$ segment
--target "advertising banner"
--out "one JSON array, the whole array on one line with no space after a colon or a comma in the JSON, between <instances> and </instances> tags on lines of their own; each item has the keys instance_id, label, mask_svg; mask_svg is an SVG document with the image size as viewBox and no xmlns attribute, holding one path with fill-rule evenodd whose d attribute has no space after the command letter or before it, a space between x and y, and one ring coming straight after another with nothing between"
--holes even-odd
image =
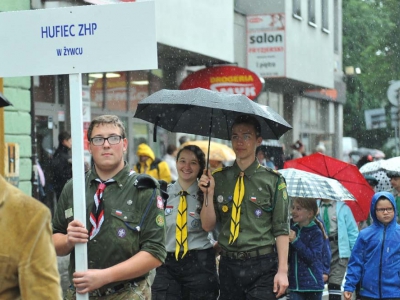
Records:
<instances>
[{"instance_id":1,"label":"advertising banner","mask_svg":"<svg viewBox=\"0 0 400 300\"><path fill-rule=\"evenodd\" d=\"M285 77L285 14L281 13L274 13L276 14L258 15L247 16L247 68L264 78Z\"/></svg>"}]
</instances>

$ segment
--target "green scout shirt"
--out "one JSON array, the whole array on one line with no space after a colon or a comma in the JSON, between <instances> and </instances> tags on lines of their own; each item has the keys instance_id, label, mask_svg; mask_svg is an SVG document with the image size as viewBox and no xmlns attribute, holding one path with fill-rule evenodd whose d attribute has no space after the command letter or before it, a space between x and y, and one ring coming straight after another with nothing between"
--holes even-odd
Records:
<instances>
[{"instance_id":1,"label":"green scout shirt","mask_svg":"<svg viewBox=\"0 0 400 300\"><path fill-rule=\"evenodd\" d=\"M108 184L103 193L104 213L104 221L99 232L93 239L88 241L87 247L88 251L88 269L105 269L127 260L140 251L146 251L164 263L166 257L165 242L165 222L163 207L159 187L156 192L147 214L145 211L153 193L153 188L139 189L133 185L139 174L135 173L126 165L114 178L115 182ZM67 226L73 219L73 190L72 179L65 186L58 202L53 222L53 233L67 234ZM98 178L94 167L85 174L86 206L86 227L90 232L91 226L89 215L94 204L94 196L99 183L94 179ZM70 256L69 276L72 283L72 277L75 267L75 256L73 250ZM144 214L146 215L139 232L132 229L139 225Z\"/></svg>"},{"instance_id":2,"label":"green scout shirt","mask_svg":"<svg viewBox=\"0 0 400 300\"><path fill-rule=\"evenodd\" d=\"M218 240L221 247L226 251L238 252L243 251L251 251L266 246L275 244L275 237L289 234L289 202L284 178L277 172L262 166L256 161L246 169L244 179L245 192L241 207L240 229L238 239L231 245L229 245L230 227L234 190L236 182L241 171L236 162L233 166L224 168L213 174L215 180L214 203L217 219L221 224L221 229Z\"/></svg>"}]
</instances>

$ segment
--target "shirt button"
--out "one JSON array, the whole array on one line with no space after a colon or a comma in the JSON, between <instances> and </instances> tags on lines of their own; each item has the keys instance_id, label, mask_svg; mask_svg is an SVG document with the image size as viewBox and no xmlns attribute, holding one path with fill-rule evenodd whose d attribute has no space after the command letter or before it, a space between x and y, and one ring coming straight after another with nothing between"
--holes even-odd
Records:
<instances>
[{"instance_id":1,"label":"shirt button","mask_svg":"<svg viewBox=\"0 0 400 300\"><path fill-rule=\"evenodd\" d=\"M93 243L97 243L97 240L93 240Z\"/></svg>"},{"instance_id":2,"label":"shirt button","mask_svg":"<svg viewBox=\"0 0 400 300\"><path fill-rule=\"evenodd\" d=\"M124 216L124 219L127 219L127 216Z\"/></svg>"}]
</instances>

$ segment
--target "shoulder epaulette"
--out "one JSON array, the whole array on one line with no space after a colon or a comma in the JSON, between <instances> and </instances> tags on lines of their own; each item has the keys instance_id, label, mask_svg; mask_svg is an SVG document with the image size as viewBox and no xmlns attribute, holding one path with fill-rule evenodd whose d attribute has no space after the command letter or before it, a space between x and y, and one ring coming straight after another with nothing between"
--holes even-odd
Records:
<instances>
[{"instance_id":1,"label":"shoulder epaulette","mask_svg":"<svg viewBox=\"0 0 400 300\"><path fill-rule=\"evenodd\" d=\"M260 164L259 163L259 167L261 167L270 172L271 173L272 173L278 176L282 176L282 174L276 170L266 166L264 166Z\"/></svg>"},{"instance_id":2,"label":"shoulder epaulette","mask_svg":"<svg viewBox=\"0 0 400 300\"><path fill-rule=\"evenodd\" d=\"M226 167L221 167L216 169L211 173L213 174L219 172L228 168L230 168L230 166L224 166Z\"/></svg>"}]
</instances>

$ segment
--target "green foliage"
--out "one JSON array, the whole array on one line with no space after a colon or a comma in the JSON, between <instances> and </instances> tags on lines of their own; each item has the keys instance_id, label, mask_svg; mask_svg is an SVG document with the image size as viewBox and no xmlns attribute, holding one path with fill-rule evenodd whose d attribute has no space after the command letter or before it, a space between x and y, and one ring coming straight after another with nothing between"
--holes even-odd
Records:
<instances>
[{"instance_id":1,"label":"green foliage","mask_svg":"<svg viewBox=\"0 0 400 300\"><path fill-rule=\"evenodd\" d=\"M372 148L381 148L388 138L393 136L393 131L390 127L390 121L387 129L366 130L364 114L365 110L387 106L388 102L386 92L391 80L400 80L400 17L400 6L398 0L373 1L361 0L343 0L343 65L357 67L361 69L362 74L346 78L347 90L347 101L344 107L344 135L356 138L361 146Z\"/></svg>"}]
</instances>

